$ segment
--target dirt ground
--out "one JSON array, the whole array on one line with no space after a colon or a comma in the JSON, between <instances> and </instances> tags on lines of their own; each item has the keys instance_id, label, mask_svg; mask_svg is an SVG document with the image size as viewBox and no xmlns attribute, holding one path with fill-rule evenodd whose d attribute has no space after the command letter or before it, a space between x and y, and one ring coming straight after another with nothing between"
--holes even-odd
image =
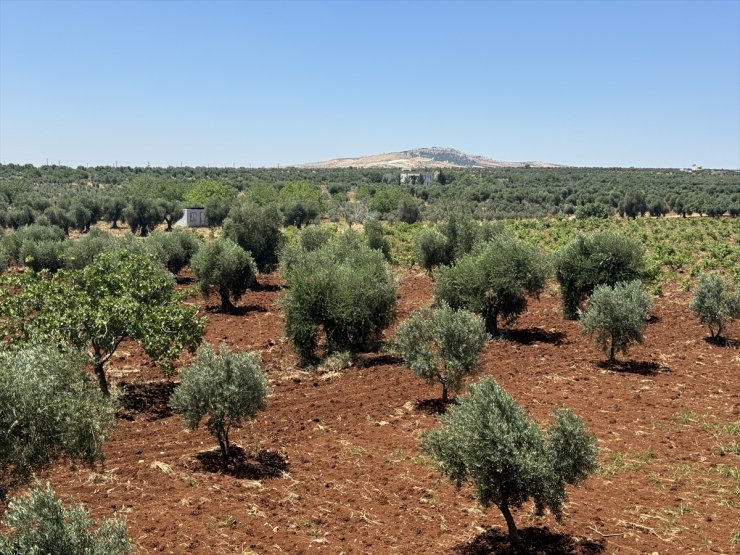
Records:
<instances>
[{"instance_id":1,"label":"dirt ground","mask_svg":"<svg viewBox=\"0 0 740 555\"><path fill-rule=\"evenodd\" d=\"M208 310L207 341L261 352L272 386L267 408L254 422L232 432L232 441L241 447L241 457L228 473L221 470L213 451L217 443L205 430L188 431L166 405L177 378L169 380L143 358L135 343L122 345L109 370L125 402L115 431L106 446L106 465L94 471L62 465L43 475L63 497L88 504L96 517L125 514L136 553L253 554L509 553L505 522L497 509L480 510L467 487L458 492L419 452L419 436L439 422L429 402L441 394L410 373L392 353L364 355L346 370L304 371L282 334L282 318L277 302L282 291L276 276L262 276L260 290L247 293L233 316ZM563 522L535 517L529 503L514 513L523 535L523 553L738 553L740 546L740 348L737 343L721 346L704 341L706 334L688 308L690 294L676 291L657 299L644 344L632 348L618 372L602 365L603 356L579 331L577 324L562 319L554 285L538 300L534 299L507 337L487 344L482 373L491 375L539 421L546 422L556 407L567 406L583 417L599 441L601 470L582 486L570 489ZM433 284L424 273L403 270L398 305L399 320L432 300ZM740 325L727 331L740 340Z\"/></svg>"}]
</instances>

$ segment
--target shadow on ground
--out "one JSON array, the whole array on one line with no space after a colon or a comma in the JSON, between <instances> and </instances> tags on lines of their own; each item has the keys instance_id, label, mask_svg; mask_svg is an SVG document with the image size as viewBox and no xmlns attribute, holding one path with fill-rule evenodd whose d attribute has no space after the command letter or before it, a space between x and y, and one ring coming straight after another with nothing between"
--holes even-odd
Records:
<instances>
[{"instance_id":1,"label":"shadow on ground","mask_svg":"<svg viewBox=\"0 0 740 555\"><path fill-rule=\"evenodd\" d=\"M248 453L240 446L231 446L231 456L228 466L224 465L220 450L211 450L198 453L187 462L189 470L196 471L225 474L240 479L258 480L267 478L278 477L288 470L289 462L283 454L277 452L264 450Z\"/></svg>"},{"instance_id":2,"label":"shadow on ground","mask_svg":"<svg viewBox=\"0 0 740 555\"><path fill-rule=\"evenodd\" d=\"M456 399L449 399L444 403L441 398L435 398L433 399L417 400L414 407L417 411L432 415L445 414L449 407L456 405Z\"/></svg>"},{"instance_id":3,"label":"shadow on ground","mask_svg":"<svg viewBox=\"0 0 740 555\"><path fill-rule=\"evenodd\" d=\"M490 529L476 536L471 542L454 547L454 552L459 555L481 555L496 554L507 555L511 554L536 555L595 555L603 553L605 549L605 544L604 540L595 541L587 539L575 538L569 535L551 532L547 527L531 527L519 530L520 538L519 545L512 545L508 538L508 534L498 529Z\"/></svg>"},{"instance_id":4,"label":"shadow on ground","mask_svg":"<svg viewBox=\"0 0 740 555\"><path fill-rule=\"evenodd\" d=\"M504 337L511 341L526 345L537 343L544 343L560 345L566 337L565 333L558 331L547 331L537 327L530 328L505 330Z\"/></svg>"},{"instance_id":5,"label":"shadow on ground","mask_svg":"<svg viewBox=\"0 0 740 555\"><path fill-rule=\"evenodd\" d=\"M145 415L150 421L170 417L173 413L169 407L169 400L177 384L167 381L159 381L144 383L123 383L118 386L122 390L121 399L122 407L117 414L122 419L132 420L139 415Z\"/></svg>"},{"instance_id":6,"label":"shadow on ground","mask_svg":"<svg viewBox=\"0 0 740 555\"><path fill-rule=\"evenodd\" d=\"M600 368L619 373L628 373L644 375L654 375L660 373L671 372L670 368L652 361L638 361L631 360L627 361L617 361L613 363L606 361L600 361L595 364Z\"/></svg>"}]
</instances>

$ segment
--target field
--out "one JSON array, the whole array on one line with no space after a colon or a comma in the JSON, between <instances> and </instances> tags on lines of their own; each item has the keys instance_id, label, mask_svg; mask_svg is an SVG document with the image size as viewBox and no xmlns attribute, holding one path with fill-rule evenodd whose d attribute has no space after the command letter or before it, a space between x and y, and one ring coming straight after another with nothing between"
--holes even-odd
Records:
<instances>
[{"instance_id":1,"label":"field","mask_svg":"<svg viewBox=\"0 0 740 555\"><path fill-rule=\"evenodd\" d=\"M259 290L246 293L237 314L225 315L211 310L215 297L202 304L208 319L206 341L261 352L272 386L267 408L253 423L231 433L244 454L232 472L223 473L215 462L215 441L205 430L185 431L180 418L165 405L173 387L132 343L122 345L110 368L124 402L116 430L105 448L106 466L98 469L59 467L42 475L62 496L86 503L97 517L125 514L136 553L258 554L267 553L509 553L505 524L497 510L481 511L467 488L457 492L419 451L419 434L438 425L435 400L440 393L410 373L391 352L361 355L348 367L326 365L310 372L302 369L283 335L278 301L282 285L276 275L261 276ZM540 422L546 421L554 408L567 405L584 418L599 442L601 470L581 487L571 489L563 523L533 517L531 504L514 514L524 536L526 553L735 553L740 543L740 349L736 342L723 347L703 340L706 334L688 308L690 294L673 285L657 301L644 343L630 350L629 363L614 371L601 365L603 357L580 332L576 323L563 320L554 284L530 307L505 338L487 344L482 372L493 376ZM433 282L419 269L402 269L397 322L432 300ZM740 328L736 322L726 335L739 338Z\"/></svg>"}]
</instances>

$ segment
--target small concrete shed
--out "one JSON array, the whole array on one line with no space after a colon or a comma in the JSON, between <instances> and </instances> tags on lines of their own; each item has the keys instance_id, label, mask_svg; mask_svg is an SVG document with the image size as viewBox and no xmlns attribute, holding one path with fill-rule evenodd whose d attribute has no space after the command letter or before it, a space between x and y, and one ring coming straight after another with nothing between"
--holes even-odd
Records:
<instances>
[{"instance_id":1,"label":"small concrete shed","mask_svg":"<svg viewBox=\"0 0 740 555\"><path fill-rule=\"evenodd\" d=\"M205 209L201 207L196 207L194 208L185 208L183 211L183 216L173 225L188 227L202 227L207 226L205 211Z\"/></svg>"}]
</instances>

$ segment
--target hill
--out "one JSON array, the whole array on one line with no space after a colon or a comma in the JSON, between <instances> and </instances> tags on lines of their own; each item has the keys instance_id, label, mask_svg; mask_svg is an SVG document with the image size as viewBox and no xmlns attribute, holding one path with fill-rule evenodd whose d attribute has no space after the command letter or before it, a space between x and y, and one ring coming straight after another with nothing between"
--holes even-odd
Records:
<instances>
[{"instance_id":1,"label":"hill","mask_svg":"<svg viewBox=\"0 0 740 555\"><path fill-rule=\"evenodd\" d=\"M319 162L297 165L296 167L321 169L326 168L391 168L405 170L425 168L486 168L509 167L559 167L558 164L537 161L517 162L511 162L496 160L478 155L468 154L452 148L436 147L427 147L401 151L351 158L342 158Z\"/></svg>"}]
</instances>

